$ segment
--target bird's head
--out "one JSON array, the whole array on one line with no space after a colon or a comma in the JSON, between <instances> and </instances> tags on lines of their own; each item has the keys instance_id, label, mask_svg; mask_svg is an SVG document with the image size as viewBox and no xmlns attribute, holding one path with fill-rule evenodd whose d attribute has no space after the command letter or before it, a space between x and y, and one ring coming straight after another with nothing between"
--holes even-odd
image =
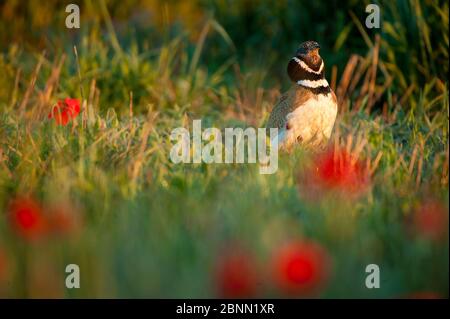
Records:
<instances>
[{"instance_id":1,"label":"bird's head","mask_svg":"<svg viewBox=\"0 0 450 319\"><path fill-rule=\"evenodd\" d=\"M296 82L303 79L309 79L309 74L315 79L323 77L323 73L324 67L322 59L319 54L320 45L314 41L308 41L301 43L296 52L294 57L290 61L288 65L288 73L291 79Z\"/></svg>"},{"instance_id":2,"label":"bird's head","mask_svg":"<svg viewBox=\"0 0 450 319\"><path fill-rule=\"evenodd\" d=\"M319 53L320 46L317 42L313 41L308 41L301 43L299 47L296 52L296 57L304 59L308 62L313 66L318 65L320 66L321 60Z\"/></svg>"}]
</instances>

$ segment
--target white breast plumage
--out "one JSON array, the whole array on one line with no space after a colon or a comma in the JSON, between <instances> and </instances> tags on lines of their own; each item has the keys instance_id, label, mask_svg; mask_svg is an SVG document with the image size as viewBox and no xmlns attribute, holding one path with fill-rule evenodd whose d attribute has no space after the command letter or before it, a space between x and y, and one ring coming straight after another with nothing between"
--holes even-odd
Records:
<instances>
[{"instance_id":1,"label":"white breast plumage","mask_svg":"<svg viewBox=\"0 0 450 319\"><path fill-rule=\"evenodd\" d=\"M323 145L330 138L336 117L337 113L337 106L335 101L332 96L332 93L328 93L327 95L321 94L316 95L290 113L286 115L286 127L280 130L277 138L279 147L283 149L288 149L297 142L305 146L317 147Z\"/></svg>"}]
</instances>

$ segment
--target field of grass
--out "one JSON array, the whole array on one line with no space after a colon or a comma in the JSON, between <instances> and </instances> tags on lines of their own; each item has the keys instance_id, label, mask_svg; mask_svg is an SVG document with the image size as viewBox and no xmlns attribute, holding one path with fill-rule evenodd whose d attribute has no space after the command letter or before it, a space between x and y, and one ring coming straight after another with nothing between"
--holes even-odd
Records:
<instances>
[{"instance_id":1,"label":"field of grass","mask_svg":"<svg viewBox=\"0 0 450 319\"><path fill-rule=\"evenodd\" d=\"M420 0L379 1L383 21L380 29L365 29L365 1L237 1L135 1L78 1L82 13L80 30L69 30L64 27L66 1L7 1L0 3L0 243L0 297L45 297L68 298L91 297L280 297L365 298L448 297L449 286L448 205L448 116L449 112L448 65L448 2ZM335 174L331 184L320 183L320 156L298 148L291 154L280 154L278 171L271 175L261 175L257 164L175 164L170 161L171 131L179 126L191 129L193 119L201 119L204 127L263 127L280 94L291 86L284 69L299 43L311 39L318 41L326 64L326 75L339 100L339 112L329 149L350 155L350 172ZM64 126L48 116L59 101L68 98L80 99L81 112ZM292 279L282 263L294 255L309 265L308 274ZM67 264L76 264L80 267L81 288L68 290L65 285ZM365 284L368 264L378 264L380 271L380 289L368 289Z\"/></svg>"}]
</instances>

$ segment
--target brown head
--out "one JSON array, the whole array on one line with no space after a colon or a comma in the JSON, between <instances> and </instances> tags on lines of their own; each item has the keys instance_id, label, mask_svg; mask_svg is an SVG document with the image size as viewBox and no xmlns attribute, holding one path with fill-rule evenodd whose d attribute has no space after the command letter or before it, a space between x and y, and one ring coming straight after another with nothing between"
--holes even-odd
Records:
<instances>
[{"instance_id":1,"label":"brown head","mask_svg":"<svg viewBox=\"0 0 450 319\"><path fill-rule=\"evenodd\" d=\"M297 82L301 80L319 80L324 78L324 70L323 61L319 54L320 45L314 41L306 41L301 44L297 50L295 55L290 61L288 65L287 71L289 76L292 81Z\"/></svg>"}]
</instances>

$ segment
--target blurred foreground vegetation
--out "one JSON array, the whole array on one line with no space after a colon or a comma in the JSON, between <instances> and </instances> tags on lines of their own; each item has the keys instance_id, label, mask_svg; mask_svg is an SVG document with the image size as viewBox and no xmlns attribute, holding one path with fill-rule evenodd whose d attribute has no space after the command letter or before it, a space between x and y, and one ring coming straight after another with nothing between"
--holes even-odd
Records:
<instances>
[{"instance_id":1,"label":"blurred foreground vegetation","mask_svg":"<svg viewBox=\"0 0 450 319\"><path fill-rule=\"evenodd\" d=\"M318 244L330 255L330 278L313 296L334 297L397 298L415 296L448 297L448 7L448 1L380 1L382 29L367 30L364 25L366 1L111 1L79 1L82 17L79 31L64 28L66 1L41 2L5 0L0 5L0 31L0 57L0 297L211 297L223 295L221 284L215 269L231 248L252 256L259 279L256 297L286 296L274 286L270 271L265 269L285 242L309 240ZM340 111L331 143L333 147L345 149L371 168L368 191L354 199L326 194L312 200L303 192L301 172L309 169L311 155L299 149L293 154L281 155L277 174L260 176L257 165L175 164L169 160L171 130L177 127L190 128L193 119L202 119L204 127L263 127L273 104L290 83L285 73L286 64L300 42L311 39L320 42L328 79L338 97ZM69 220L57 220L59 232L36 239L25 238L10 225L11 201L25 196L41 204L43 216L57 216L61 206ZM67 126L59 126L47 116L58 100L68 97L79 98L83 112ZM77 263L81 270L81 289L67 290L64 285L66 264ZM366 264L377 263L381 270L381 289L365 288ZM424 210L431 219L419 218Z\"/></svg>"}]
</instances>

